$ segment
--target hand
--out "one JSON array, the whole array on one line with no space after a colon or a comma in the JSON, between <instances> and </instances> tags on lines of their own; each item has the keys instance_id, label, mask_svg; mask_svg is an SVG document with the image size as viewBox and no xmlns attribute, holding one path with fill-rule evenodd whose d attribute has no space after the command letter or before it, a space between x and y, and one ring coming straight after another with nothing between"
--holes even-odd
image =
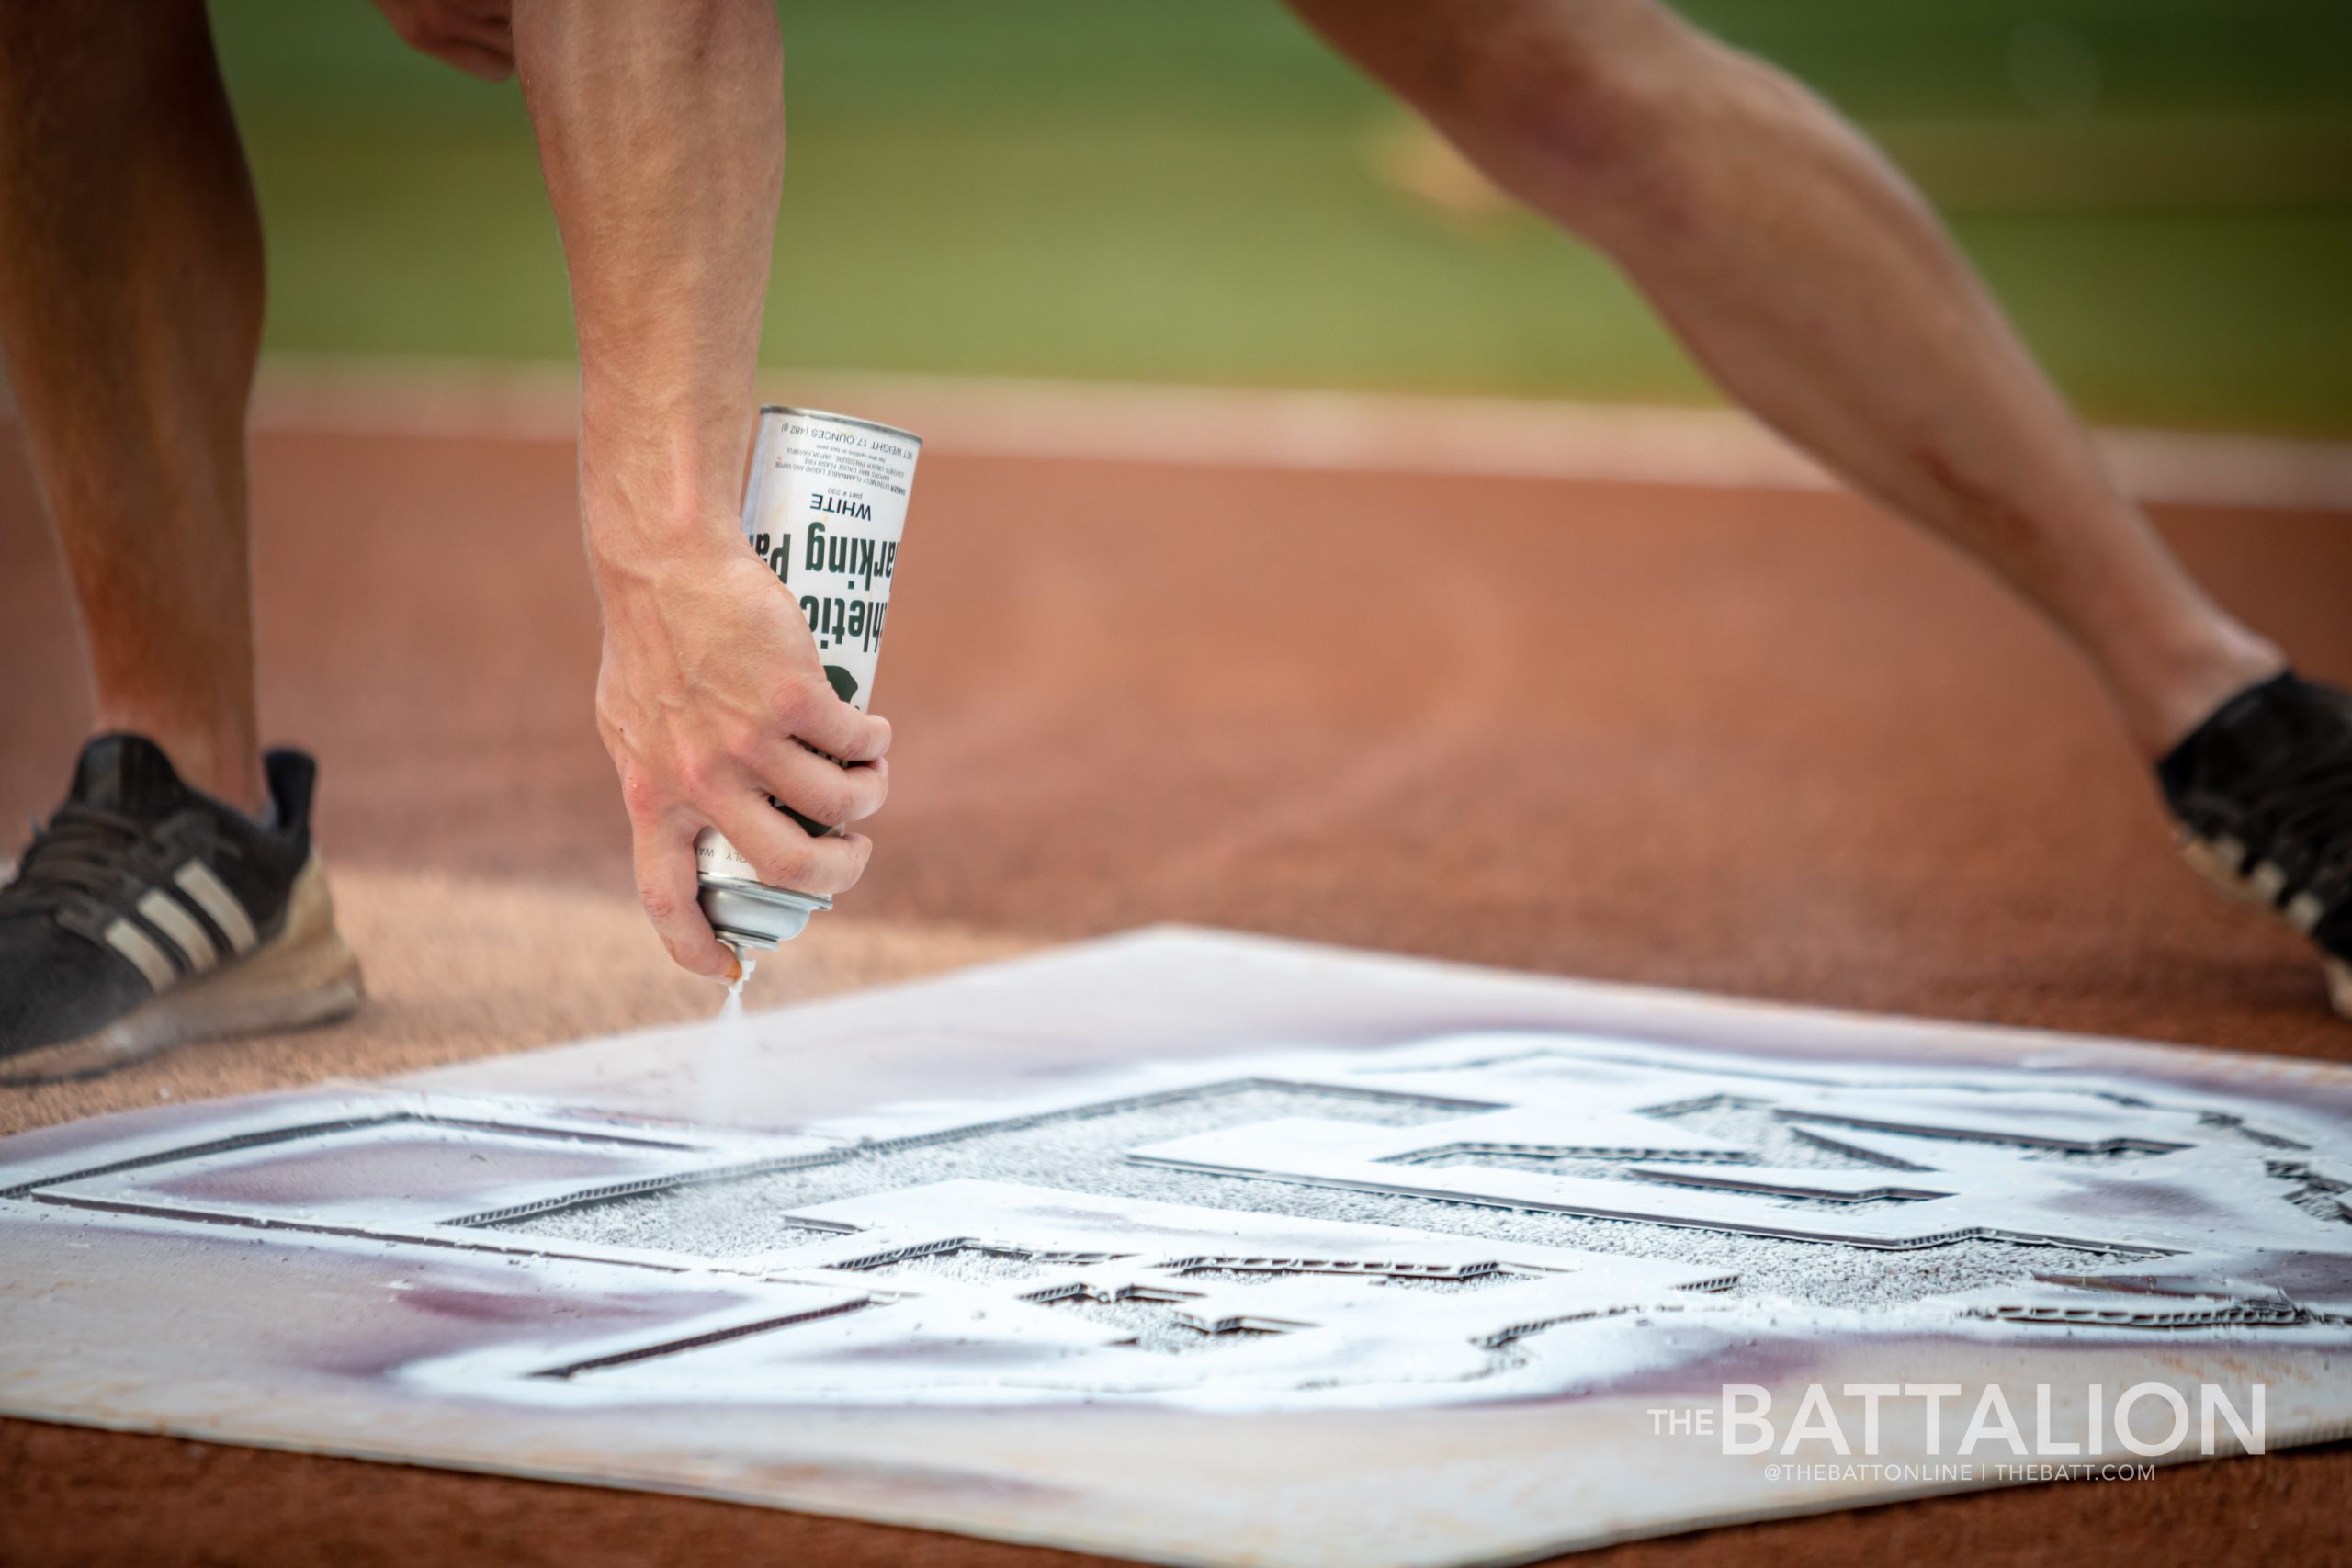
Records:
<instances>
[{"instance_id":1,"label":"hand","mask_svg":"<svg viewBox=\"0 0 2352 1568\"><path fill-rule=\"evenodd\" d=\"M722 542L646 566L599 569L605 627L596 703L600 732L616 764L634 837L636 876L645 909L675 962L695 973L731 979L740 971L734 957L713 935L698 907L693 840L705 824L716 827L770 885L814 893L835 894L855 884L870 854L870 840L853 832L815 838L768 802L770 796L820 822L844 824L870 817L887 795L889 726L839 699L825 675L814 642L789 592L744 547L729 521Z\"/></svg>"},{"instance_id":2,"label":"hand","mask_svg":"<svg viewBox=\"0 0 2352 1568\"><path fill-rule=\"evenodd\" d=\"M491 82L503 82L514 73L515 62L510 14L510 0L373 0L401 39L417 50L469 73Z\"/></svg>"}]
</instances>

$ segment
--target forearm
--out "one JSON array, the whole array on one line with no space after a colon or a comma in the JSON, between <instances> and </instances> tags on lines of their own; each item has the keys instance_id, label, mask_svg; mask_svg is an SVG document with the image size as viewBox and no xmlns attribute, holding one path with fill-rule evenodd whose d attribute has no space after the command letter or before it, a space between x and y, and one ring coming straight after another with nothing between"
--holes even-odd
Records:
<instances>
[{"instance_id":1,"label":"forearm","mask_svg":"<svg viewBox=\"0 0 2352 1568\"><path fill-rule=\"evenodd\" d=\"M663 563L729 544L754 400L753 378L784 158L783 55L773 7L764 0L516 0L514 27L518 67L569 267L582 363L581 491L588 552L609 614L615 586L658 571Z\"/></svg>"}]
</instances>

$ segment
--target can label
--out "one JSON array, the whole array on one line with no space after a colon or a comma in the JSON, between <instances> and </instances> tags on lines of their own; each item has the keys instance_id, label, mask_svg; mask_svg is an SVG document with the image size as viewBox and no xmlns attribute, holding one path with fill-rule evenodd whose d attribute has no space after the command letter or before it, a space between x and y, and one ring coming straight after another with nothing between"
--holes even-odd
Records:
<instances>
[{"instance_id":1,"label":"can label","mask_svg":"<svg viewBox=\"0 0 2352 1568\"><path fill-rule=\"evenodd\" d=\"M907 432L832 413L768 406L761 412L741 521L746 541L797 601L829 678L839 696L863 711L868 708L921 439ZM697 869L702 877L757 883L757 873L716 829L706 828L695 840Z\"/></svg>"}]
</instances>

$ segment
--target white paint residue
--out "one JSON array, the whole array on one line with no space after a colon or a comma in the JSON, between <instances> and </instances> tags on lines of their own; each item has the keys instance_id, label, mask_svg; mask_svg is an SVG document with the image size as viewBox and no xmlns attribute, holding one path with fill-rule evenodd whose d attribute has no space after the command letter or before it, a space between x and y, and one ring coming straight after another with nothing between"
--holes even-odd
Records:
<instances>
[{"instance_id":1,"label":"white paint residue","mask_svg":"<svg viewBox=\"0 0 2352 1568\"><path fill-rule=\"evenodd\" d=\"M557 1118L527 1100L409 1097L371 1117L345 1100L278 1133L228 1121L190 1144L34 1184L45 1198L272 1226L274 1235L343 1231L497 1254L554 1303L582 1292L588 1262L642 1269L647 1300L694 1299L724 1279L740 1310L554 1348L535 1338L424 1358L403 1372L430 1385L542 1403L809 1399L872 1404L1144 1399L1224 1409L1335 1408L1547 1397L1778 1337L2069 1336L2118 1328L2180 1334L2340 1338L2352 1302L2352 1240L2340 1195L2352 1185L2352 1139L2290 1107L2109 1076L1973 1066L1790 1066L1729 1054L1556 1032L1453 1034L1383 1050L1260 1055L1128 1069L984 1101L881 1105L788 1135L718 1131L740 1096L761 1090L782 1060L742 1009L740 983L705 1033L684 1032L704 1098L700 1125Z\"/></svg>"},{"instance_id":2,"label":"white paint residue","mask_svg":"<svg viewBox=\"0 0 2352 1568\"><path fill-rule=\"evenodd\" d=\"M1147 1094L1067 1088L1048 1102L879 1110L809 1132L839 1144L834 1155L736 1179L677 1186L505 1223L517 1238L702 1258L873 1292L857 1313L578 1374L611 1395L727 1397L729 1388L888 1400L1144 1393L1226 1406L1526 1396L1777 1332L1981 1334L1996 1323L2303 1330L2329 1318L2245 1281L2248 1248L2288 1257L2352 1243L2333 1200L2313 1201L2317 1130L2272 1106L2165 1099L2121 1080L2000 1070L1775 1069L1735 1055L1556 1035L1453 1036L1384 1052L1248 1058L1202 1066Z\"/></svg>"}]
</instances>

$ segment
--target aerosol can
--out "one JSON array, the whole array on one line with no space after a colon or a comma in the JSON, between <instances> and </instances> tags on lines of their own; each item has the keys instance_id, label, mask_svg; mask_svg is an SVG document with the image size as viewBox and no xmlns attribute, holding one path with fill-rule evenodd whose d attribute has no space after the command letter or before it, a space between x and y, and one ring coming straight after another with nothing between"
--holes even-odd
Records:
<instances>
[{"instance_id":1,"label":"aerosol can","mask_svg":"<svg viewBox=\"0 0 2352 1568\"><path fill-rule=\"evenodd\" d=\"M761 411L741 524L749 544L797 600L835 692L863 712L868 707L921 439L902 430L828 412L767 405ZM695 840L700 906L718 937L744 958L799 935L812 913L831 908L831 897L764 886L748 862L716 829L706 828ZM840 830L770 801L813 835Z\"/></svg>"}]
</instances>

